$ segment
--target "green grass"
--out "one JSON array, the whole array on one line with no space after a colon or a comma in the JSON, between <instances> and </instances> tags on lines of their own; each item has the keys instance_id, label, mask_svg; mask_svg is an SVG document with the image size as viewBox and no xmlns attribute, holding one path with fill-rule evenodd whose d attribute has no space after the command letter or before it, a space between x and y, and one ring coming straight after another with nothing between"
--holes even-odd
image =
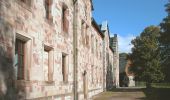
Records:
<instances>
[{"instance_id":1,"label":"green grass","mask_svg":"<svg viewBox=\"0 0 170 100\"><path fill-rule=\"evenodd\" d=\"M159 88L170 88L170 83L152 83L152 85L151 83L152 87Z\"/></svg>"},{"instance_id":2,"label":"green grass","mask_svg":"<svg viewBox=\"0 0 170 100\"><path fill-rule=\"evenodd\" d=\"M146 87L146 82L135 82L136 87Z\"/></svg>"},{"instance_id":3,"label":"green grass","mask_svg":"<svg viewBox=\"0 0 170 100\"><path fill-rule=\"evenodd\" d=\"M151 83L152 88L153 87L162 88L170 88L170 83ZM146 82L136 82L136 87L146 87Z\"/></svg>"}]
</instances>

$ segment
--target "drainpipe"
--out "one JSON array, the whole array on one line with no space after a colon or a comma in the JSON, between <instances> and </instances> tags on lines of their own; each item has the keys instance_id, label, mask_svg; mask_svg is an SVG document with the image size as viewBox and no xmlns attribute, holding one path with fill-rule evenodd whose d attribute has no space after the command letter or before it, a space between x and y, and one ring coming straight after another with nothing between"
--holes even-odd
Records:
<instances>
[{"instance_id":1,"label":"drainpipe","mask_svg":"<svg viewBox=\"0 0 170 100\"><path fill-rule=\"evenodd\" d=\"M77 10L78 6L78 2L77 1L79 0L73 0L73 5L74 9L73 14L73 67L74 65L73 72L73 86L74 100L78 100L78 94L77 89L78 85L77 76L78 78L78 74L77 70L78 72L78 66L77 68L78 64L78 51L77 40L78 42L77 37L77 24L78 20L77 22L78 18L78 12L77 14L78 10L77 12L78 8Z\"/></svg>"}]
</instances>

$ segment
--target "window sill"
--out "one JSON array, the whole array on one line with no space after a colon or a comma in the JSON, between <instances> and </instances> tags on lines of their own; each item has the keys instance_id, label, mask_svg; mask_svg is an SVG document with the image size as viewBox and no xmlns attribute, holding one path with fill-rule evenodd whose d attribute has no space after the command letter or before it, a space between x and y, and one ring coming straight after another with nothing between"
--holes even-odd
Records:
<instances>
[{"instance_id":1,"label":"window sill","mask_svg":"<svg viewBox=\"0 0 170 100\"><path fill-rule=\"evenodd\" d=\"M50 85L48 84L52 85L56 82L54 81L45 81L45 84Z\"/></svg>"}]
</instances>

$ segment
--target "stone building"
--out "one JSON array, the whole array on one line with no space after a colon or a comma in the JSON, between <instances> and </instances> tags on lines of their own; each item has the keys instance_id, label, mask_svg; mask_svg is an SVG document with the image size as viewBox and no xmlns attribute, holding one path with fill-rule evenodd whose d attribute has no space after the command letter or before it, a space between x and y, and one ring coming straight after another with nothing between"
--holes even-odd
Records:
<instances>
[{"instance_id":1,"label":"stone building","mask_svg":"<svg viewBox=\"0 0 170 100\"><path fill-rule=\"evenodd\" d=\"M113 60L114 64L113 62L114 66L113 64L114 68L114 75L113 76L115 77L115 81L114 82L116 87L119 87L119 57L118 44L118 39L117 34L114 34L114 37L111 37L110 42L110 44L114 51L114 52L113 56L114 54Z\"/></svg>"},{"instance_id":2,"label":"stone building","mask_svg":"<svg viewBox=\"0 0 170 100\"><path fill-rule=\"evenodd\" d=\"M104 88L108 90L113 88L113 86L114 76L112 76L114 72L113 71L113 52L114 52L112 47L110 45L110 34L108 25L107 21L104 21L103 23L102 21L101 30L103 33L105 37L104 36L103 47L103 52L104 56L103 54L104 59L103 59L104 61L103 62L104 66L103 64L104 70L103 68L104 74L104 83L105 81L104 86L105 87L107 88Z\"/></svg>"},{"instance_id":3,"label":"stone building","mask_svg":"<svg viewBox=\"0 0 170 100\"><path fill-rule=\"evenodd\" d=\"M99 27L98 25L92 17L93 4L91 0L0 0L0 81L0 99L5 100L21 100L25 99L44 100L85 100L105 90L107 85L109 88L113 86L114 70L113 72L114 60L114 50L110 44L110 37L108 28Z\"/></svg>"}]
</instances>

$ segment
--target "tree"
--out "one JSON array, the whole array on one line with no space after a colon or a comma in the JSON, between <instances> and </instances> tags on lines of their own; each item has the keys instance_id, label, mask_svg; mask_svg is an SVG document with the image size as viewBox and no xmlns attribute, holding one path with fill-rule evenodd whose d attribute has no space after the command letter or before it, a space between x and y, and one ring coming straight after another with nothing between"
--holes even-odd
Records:
<instances>
[{"instance_id":1,"label":"tree","mask_svg":"<svg viewBox=\"0 0 170 100\"><path fill-rule=\"evenodd\" d=\"M146 82L149 86L151 82L157 82L161 81L164 77L163 72L162 74L162 69L160 65L160 54L158 50L159 44L158 38L160 34L160 29L158 27L152 26L148 26L150 27L145 28L141 35L137 37L133 40L132 39L132 44L135 46L132 49L132 54L131 52L130 57L132 61L132 67L131 69L134 73L137 79L144 81L146 81Z\"/></svg>"},{"instance_id":2,"label":"tree","mask_svg":"<svg viewBox=\"0 0 170 100\"><path fill-rule=\"evenodd\" d=\"M162 61L161 65L164 67L165 79L166 81L170 82L170 72L169 74L170 68L170 0L169 2L166 6L166 10L168 14L169 15L165 18L163 20L160 25L161 27L161 31L159 40L160 44L161 58L161 63Z\"/></svg>"}]
</instances>

